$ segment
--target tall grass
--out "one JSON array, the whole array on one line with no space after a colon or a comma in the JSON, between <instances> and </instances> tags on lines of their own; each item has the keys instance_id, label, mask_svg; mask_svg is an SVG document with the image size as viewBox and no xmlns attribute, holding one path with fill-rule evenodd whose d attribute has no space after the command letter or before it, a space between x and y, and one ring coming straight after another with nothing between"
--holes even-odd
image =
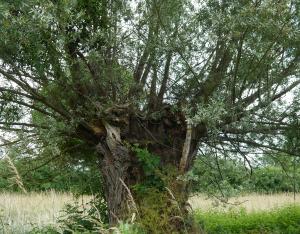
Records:
<instances>
[{"instance_id":1,"label":"tall grass","mask_svg":"<svg viewBox=\"0 0 300 234\"><path fill-rule=\"evenodd\" d=\"M199 195L191 197L189 201L193 209L195 210L199 209L203 211L212 210L216 211L237 209L238 210L241 208L248 212L252 212L270 210L275 208L279 208L291 204L300 204L300 194L296 194L296 198L294 202L294 193L266 194L258 194L254 193L242 196L230 198L227 202L223 203L217 199L203 195Z\"/></svg>"},{"instance_id":2,"label":"tall grass","mask_svg":"<svg viewBox=\"0 0 300 234\"><path fill-rule=\"evenodd\" d=\"M67 193L59 193L53 191L45 193L30 193L26 194L8 193L0 193L0 233L8 234L13 233L23 234L29 231L34 227L42 227L47 225L51 225L55 226L57 218L60 216L60 212L63 207L66 203L71 203L75 202L75 201L72 195ZM83 197L82 200L88 200L88 197Z\"/></svg>"}]
</instances>

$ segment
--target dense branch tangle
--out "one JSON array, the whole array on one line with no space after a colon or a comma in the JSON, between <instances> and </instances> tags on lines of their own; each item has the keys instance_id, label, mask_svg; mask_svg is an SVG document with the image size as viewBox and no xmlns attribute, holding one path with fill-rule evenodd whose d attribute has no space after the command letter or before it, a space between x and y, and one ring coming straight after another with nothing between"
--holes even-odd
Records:
<instances>
[{"instance_id":1,"label":"dense branch tangle","mask_svg":"<svg viewBox=\"0 0 300 234\"><path fill-rule=\"evenodd\" d=\"M222 134L258 134L274 138L270 133L282 134L289 123L289 115L298 111L295 105L278 108L278 104L286 94L299 89L299 5L290 1L210 1L195 5L185 0L152 0L131 2L106 0L96 1L58 1L42 0L9 3L1 1L4 11L0 13L1 30L0 59L0 87L1 113L0 128L9 131L26 131L41 134L49 131L65 138L78 138L97 150L103 163L102 173L107 183L116 186L107 190L108 195L116 188L122 195L126 190L120 181L133 185L144 177L135 175L133 171L137 168L138 174L143 175L128 145L138 144L161 158L161 165L171 164L184 172L190 168L200 142L210 141L212 136L220 136L217 140L236 142L239 138L227 137ZM111 204L111 212L117 212L123 197L116 197L115 204ZM261 124L262 118L269 120L267 124Z\"/></svg>"}]
</instances>

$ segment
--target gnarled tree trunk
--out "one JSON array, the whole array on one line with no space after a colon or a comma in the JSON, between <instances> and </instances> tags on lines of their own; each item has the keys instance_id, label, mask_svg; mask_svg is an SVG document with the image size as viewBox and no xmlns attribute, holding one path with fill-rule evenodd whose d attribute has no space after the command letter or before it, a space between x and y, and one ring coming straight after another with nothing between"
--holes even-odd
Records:
<instances>
[{"instance_id":1,"label":"gnarled tree trunk","mask_svg":"<svg viewBox=\"0 0 300 234\"><path fill-rule=\"evenodd\" d=\"M97 151L101 154L102 158L101 172L104 180L105 188L105 194L108 207L109 217L109 221L111 225L116 224L118 220L121 220L127 216L128 211L126 205L127 198L126 189L124 185L124 181L126 181L128 177L128 169L130 165L130 158L129 151L121 142L119 129L110 125L106 123L105 126L107 132L106 141L97 145Z\"/></svg>"},{"instance_id":2,"label":"gnarled tree trunk","mask_svg":"<svg viewBox=\"0 0 300 234\"><path fill-rule=\"evenodd\" d=\"M190 168L192 161L197 149L195 135L192 131L191 127L188 128L184 118L180 115L176 115L166 111L161 119L156 120L152 119L143 120L137 117L133 117L129 118L129 124L124 128L104 123L106 131L106 137L97 146L98 153L101 155L101 171L105 184L105 192L108 208L110 225L115 225L118 220L123 220L130 217L130 211L138 213L138 207L141 201L136 199L134 192L130 191L131 187L148 179L145 175L143 168L136 155L128 146L133 144L138 143L141 148L147 149L150 153L159 157L160 161L159 168L166 168L171 167L177 170L177 175L183 174ZM179 209L183 208L188 199L185 182L176 180L177 176L173 178L172 188L165 188L164 193L178 200ZM170 216L170 222L174 222L174 220Z\"/></svg>"}]
</instances>

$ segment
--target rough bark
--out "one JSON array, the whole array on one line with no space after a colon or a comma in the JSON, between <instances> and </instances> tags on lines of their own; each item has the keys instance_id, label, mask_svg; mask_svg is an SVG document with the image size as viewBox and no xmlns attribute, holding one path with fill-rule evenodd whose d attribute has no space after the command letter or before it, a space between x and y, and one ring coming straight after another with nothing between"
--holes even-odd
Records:
<instances>
[{"instance_id":1,"label":"rough bark","mask_svg":"<svg viewBox=\"0 0 300 234\"><path fill-rule=\"evenodd\" d=\"M172 113L169 109L165 109L160 118L150 118L144 119L134 116L130 116L127 125L116 127L105 122L106 136L98 143L97 148L98 152L101 156L101 171L105 184L106 197L109 213L109 217L110 225L115 225L118 220L123 220L129 218L132 212L138 213L135 202L139 204L132 195L130 191L131 186L146 181L145 173L134 152L132 152L128 146L133 144L138 143L141 148L145 148L151 153L160 157L160 168L167 168L169 165L178 170L178 175L183 173L190 168L197 147L195 137L191 133L191 127L187 128L186 122L183 116L178 113ZM187 197L186 184L178 181L174 178L171 190L174 196L180 200L178 204L183 207L187 201Z\"/></svg>"},{"instance_id":2,"label":"rough bark","mask_svg":"<svg viewBox=\"0 0 300 234\"><path fill-rule=\"evenodd\" d=\"M109 215L109 221L111 225L117 224L117 221L121 220L126 217L127 209L126 204L123 202L127 200L126 188L122 182L126 181L128 176L128 167L130 166L129 159L129 152L127 148L122 144L120 137L120 133L119 129L110 125L106 123L105 126L107 133L105 142L97 144L97 150L102 156L101 172L104 180L105 186L105 194L108 207Z\"/></svg>"}]
</instances>

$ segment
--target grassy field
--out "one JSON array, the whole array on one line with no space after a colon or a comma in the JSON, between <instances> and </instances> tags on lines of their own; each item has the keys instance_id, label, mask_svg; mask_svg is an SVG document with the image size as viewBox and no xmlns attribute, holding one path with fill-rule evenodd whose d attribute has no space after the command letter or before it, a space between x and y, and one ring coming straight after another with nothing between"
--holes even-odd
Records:
<instances>
[{"instance_id":1,"label":"grassy field","mask_svg":"<svg viewBox=\"0 0 300 234\"><path fill-rule=\"evenodd\" d=\"M0 233L10 234L11 233L25 233L34 226L41 227L47 225L56 225L56 220L60 215L60 211L66 203L71 203L75 201L71 194L50 192L48 193L33 193L26 195L4 193L0 194ZM266 195L252 194L246 196L230 199L225 206L214 199L209 199L202 195L192 197L190 200L191 205L194 210L201 210L196 214L199 222L220 223L220 217L224 216L223 212L227 212L226 223L232 216L232 212L243 207L245 212L255 214L259 211L269 211L282 206L291 205L294 203L293 194L280 194ZM79 202L84 205L89 199L89 197L80 197ZM296 204L300 205L300 194L297 194L296 199ZM261 218L262 216L256 215L255 217ZM263 214L264 218L269 215ZM237 215L233 220L236 220Z\"/></svg>"},{"instance_id":2,"label":"grassy field","mask_svg":"<svg viewBox=\"0 0 300 234\"><path fill-rule=\"evenodd\" d=\"M296 204L300 204L300 194L296 194L295 201L294 200L294 195L291 193L283 193L279 194L273 194L269 195L265 194L252 194L236 197L230 199L224 203L221 202L217 199L208 198L208 197L204 195L200 195L194 196L190 198L190 203L194 211L199 209L203 211L214 210L214 211L219 210L217 211L237 209L243 208L247 212L265 211L284 206L296 203Z\"/></svg>"},{"instance_id":3,"label":"grassy field","mask_svg":"<svg viewBox=\"0 0 300 234\"><path fill-rule=\"evenodd\" d=\"M209 199L205 196L201 195L195 196L190 199L190 203L195 211L195 218L203 233L216 234L243 234L247 233L256 234L260 233L265 234L300 234L300 194L296 194L295 199L292 193L268 195L262 194L252 194L230 199L225 203L218 202L218 199Z\"/></svg>"},{"instance_id":4,"label":"grassy field","mask_svg":"<svg viewBox=\"0 0 300 234\"><path fill-rule=\"evenodd\" d=\"M261 211L247 212L243 209L239 210L219 211L203 211L205 212L196 211L195 215L195 219L199 226L198 229L202 230L202 233L213 234L300 234L300 205L291 205L289 206L279 207L275 209Z\"/></svg>"},{"instance_id":5,"label":"grassy field","mask_svg":"<svg viewBox=\"0 0 300 234\"><path fill-rule=\"evenodd\" d=\"M60 212L63 207L66 203L72 203L76 201L71 194L63 193L49 192L47 193L31 193L26 195L22 194L0 193L0 220L1 218L0 234L13 234L18 233L22 234L32 229L33 226L41 227L47 225L56 225L56 219L60 216ZM87 197L79 198L79 202L85 203L89 198Z\"/></svg>"}]
</instances>

